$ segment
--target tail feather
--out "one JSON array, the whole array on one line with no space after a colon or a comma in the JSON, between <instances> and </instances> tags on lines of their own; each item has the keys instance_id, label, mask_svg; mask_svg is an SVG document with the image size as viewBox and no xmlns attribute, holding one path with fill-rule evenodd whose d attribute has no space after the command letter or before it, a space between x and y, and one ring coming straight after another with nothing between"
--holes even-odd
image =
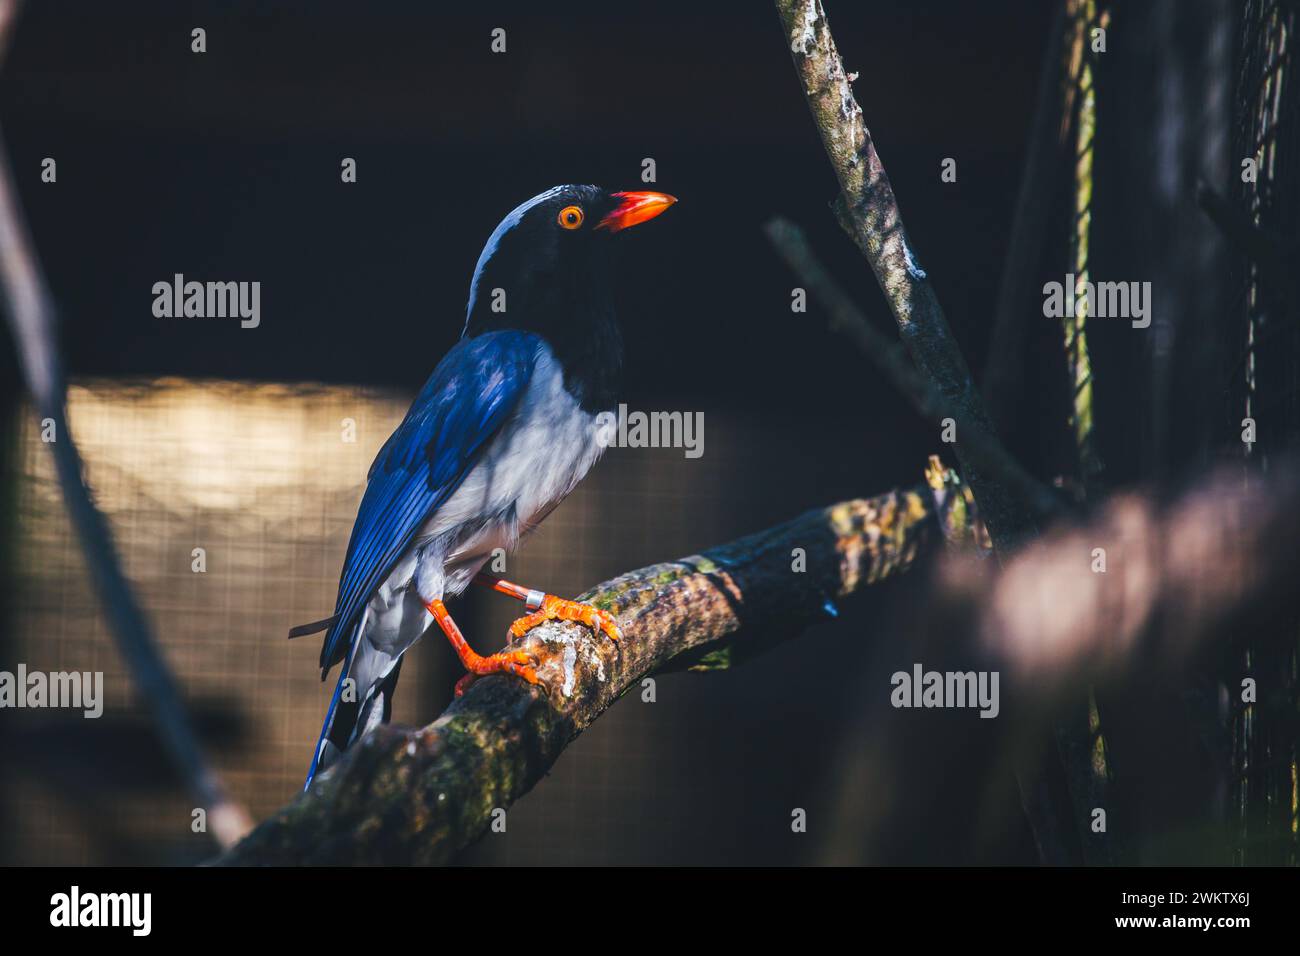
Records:
<instances>
[{"instance_id":1,"label":"tail feather","mask_svg":"<svg viewBox=\"0 0 1300 956\"><path fill-rule=\"evenodd\" d=\"M316 775L331 765L358 739L379 723L389 721L392 711L392 698L401 670L401 657L387 666L388 656L374 650L366 641L356 641L353 650L344 661L304 785L304 790L308 788ZM343 690L354 671L358 676L356 686L356 699L344 700ZM383 668L382 673L374 674L376 664ZM382 661L368 660L373 657L382 657ZM358 657L368 658L359 662Z\"/></svg>"},{"instance_id":2,"label":"tail feather","mask_svg":"<svg viewBox=\"0 0 1300 956\"><path fill-rule=\"evenodd\" d=\"M326 630L334 624L339 615L333 615L325 619L293 627L288 631L288 639L293 639Z\"/></svg>"},{"instance_id":3,"label":"tail feather","mask_svg":"<svg viewBox=\"0 0 1300 956\"><path fill-rule=\"evenodd\" d=\"M351 668L352 655L350 653L343 663L317 743L314 749L303 789L308 789L317 773L333 760L326 760L326 750L331 744L330 737L341 702L342 692ZM326 677L322 670L322 681Z\"/></svg>"}]
</instances>

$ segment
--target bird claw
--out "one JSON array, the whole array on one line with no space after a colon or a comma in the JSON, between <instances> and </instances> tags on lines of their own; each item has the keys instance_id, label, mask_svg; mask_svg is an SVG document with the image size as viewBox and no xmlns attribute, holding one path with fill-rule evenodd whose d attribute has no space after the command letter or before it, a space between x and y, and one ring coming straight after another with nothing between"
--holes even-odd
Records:
<instances>
[{"instance_id":1,"label":"bird claw","mask_svg":"<svg viewBox=\"0 0 1300 956\"><path fill-rule=\"evenodd\" d=\"M503 651L498 653L477 658L467 665L467 673L460 678L455 687L455 697L459 698L478 677L494 673L509 673L521 678L531 684L543 684L536 673L537 661L524 651Z\"/></svg>"},{"instance_id":2,"label":"bird claw","mask_svg":"<svg viewBox=\"0 0 1300 956\"><path fill-rule=\"evenodd\" d=\"M542 606L536 611L513 622L509 633L514 637L521 637L540 624L552 620L566 620L581 623L617 642L622 638L621 631L614 616L608 612L592 605L561 598L549 594L544 596Z\"/></svg>"}]
</instances>

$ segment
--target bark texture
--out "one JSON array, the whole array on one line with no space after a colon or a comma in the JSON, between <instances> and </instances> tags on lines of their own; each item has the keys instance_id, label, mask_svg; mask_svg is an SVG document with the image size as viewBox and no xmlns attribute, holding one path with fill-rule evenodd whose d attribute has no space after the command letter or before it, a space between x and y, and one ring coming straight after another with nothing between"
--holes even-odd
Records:
<instances>
[{"instance_id":1,"label":"bark texture","mask_svg":"<svg viewBox=\"0 0 1300 956\"><path fill-rule=\"evenodd\" d=\"M956 453L995 545L1001 552L1036 532L1036 519L1012 491L969 459L964 431L975 430L992 438L993 428L962 353L957 346L928 277L908 239L895 194L869 132L839 54L820 0L776 0L794 65L842 194L835 204L838 221L866 257L887 300L909 354L950 405L961 412L967 428L958 432Z\"/></svg>"}]
</instances>

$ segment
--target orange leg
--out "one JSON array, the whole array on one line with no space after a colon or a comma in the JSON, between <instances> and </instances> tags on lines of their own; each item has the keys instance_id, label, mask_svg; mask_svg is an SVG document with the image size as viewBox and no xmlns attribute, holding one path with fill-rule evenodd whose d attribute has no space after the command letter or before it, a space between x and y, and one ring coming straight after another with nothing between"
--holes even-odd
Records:
<instances>
[{"instance_id":1,"label":"orange leg","mask_svg":"<svg viewBox=\"0 0 1300 956\"><path fill-rule=\"evenodd\" d=\"M530 613L516 620L509 629L513 637L523 636L531 629L548 620L565 620L576 621L604 634L616 642L621 636L616 620L610 613L593 606L528 589L504 580L480 574L474 580L499 592L523 601Z\"/></svg>"},{"instance_id":2,"label":"orange leg","mask_svg":"<svg viewBox=\"0 0 1300 956\"><path fill-rule=\"evenodd\" d=\"M523 651L506 651L486 656L479 655L470 647L441 600L434 600L426 606L455 650L468 673L456 684L455 693L458 698L475 677L492 673L505 672L514 674L533 684L541 683L535 671L535 661Z\"/></svg>"}]
</instances>

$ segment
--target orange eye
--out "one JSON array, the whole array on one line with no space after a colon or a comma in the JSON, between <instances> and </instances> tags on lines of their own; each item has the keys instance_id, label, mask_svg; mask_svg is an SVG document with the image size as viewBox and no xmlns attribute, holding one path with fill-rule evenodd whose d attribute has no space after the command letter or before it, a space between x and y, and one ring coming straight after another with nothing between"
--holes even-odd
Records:
<instances>
[{"instance_id":1,"label":"orange eye","mask_svg":"<svg viewBox=\"0 0 1300 956\"><path fill-rule=\"evenodd\" d=\"M560 226L568 230L573 230L578 228L582 225L584 218L583 210L578 205L570 205L561 210L557 219Z\"/></svg>"}]
</instances>

